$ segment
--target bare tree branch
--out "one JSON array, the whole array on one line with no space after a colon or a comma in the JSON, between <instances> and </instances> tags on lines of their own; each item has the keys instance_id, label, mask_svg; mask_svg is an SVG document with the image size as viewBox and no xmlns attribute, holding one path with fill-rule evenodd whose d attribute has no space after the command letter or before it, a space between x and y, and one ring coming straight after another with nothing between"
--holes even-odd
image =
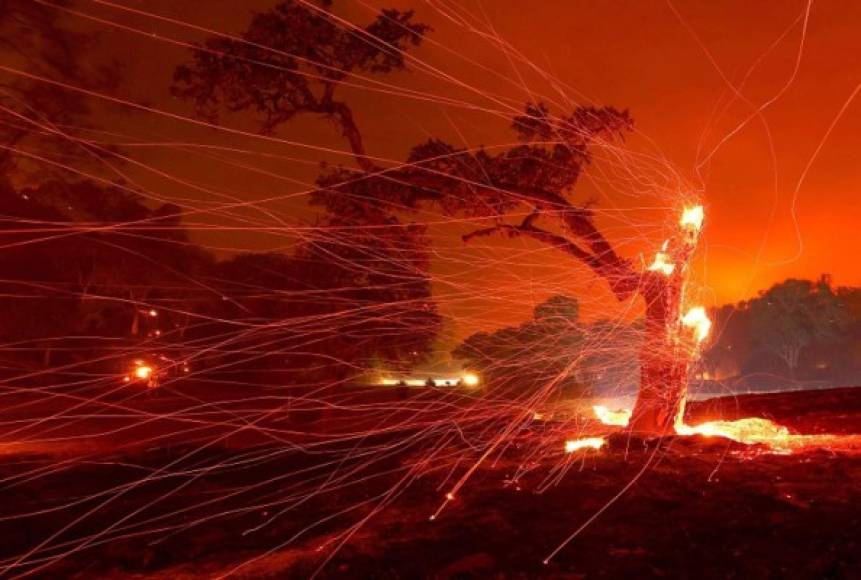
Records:
<instances>
[{"instance_id":1,"label":"bare tree branch","mask_svg":"<svg viewBox=\"0 0 861 580\"><path fill-rule=\"evenodd\" d=\"M369 159L366 152L362 136L355 121L351 110L345 103L338 101L331 101L330 105L332 114L336 116L341 127L342 136L347 139L356 161L363 170L370 173L381 169Z\"/></svg>"},{"instance_id":2,"label":"bare tree branch","mask_svg":"<svg viewBox=\"0 0 861 580\"><path fill-rule=\"evenodd\" d=\"M526 236L551 246L568 254L585 264L598 275L607 280L618 299L622 300L627 298L637 289L639 282L639 276L632 272L626 262L616 258L617 262L608 259L606 254L594 254L584 250L572 241L562 236L534 226L533 222L539 215L534 212L528 215L520 225L515 225L502 223L466 234L462 238L465 243L477 238L502 233L512 237Z\"/></svg>"}]
</instances>

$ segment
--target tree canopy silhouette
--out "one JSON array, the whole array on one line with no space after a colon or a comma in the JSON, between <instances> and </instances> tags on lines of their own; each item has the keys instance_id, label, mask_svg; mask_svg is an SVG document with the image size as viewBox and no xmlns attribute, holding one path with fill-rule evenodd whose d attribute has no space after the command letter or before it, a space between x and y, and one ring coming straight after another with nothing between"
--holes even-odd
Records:
<instances>
[{"instance_id":1,"label":"tree canopy silhouette","mask_svg":"<svg viewBox=\"0 0 861 580\"><path fill-rule=\"evenodd\" d=\"M89 88L107 89L116 85L121 77L116 63L92 50L92 37L63 26L61 9L69 4L69 0L60 0L52 5L26 0L0 0L0 64L54 80ZM46 167L33 157L32 152L40 156L61 152L83 163L91 161L86 147L69 134L71 125L84 126L90 121L90 108L84 96L64 89L56 85L0 72L0 177L9 179L13 165L30 170L35 165L43 175Z\"/></svg>"},{"instance_id":2,"label":"tree canopy silhouette","mask_svg":"<svg viewBox=\"0 0 861 580\"><path fill-rule=\"evenodd\" d=\"M381 167L367 154L360 130L348 106L334 98L337 88L349 80L352 72L385 73L405 66L404 52L420 42L429 27L414 22L412 13L384 9L373 23L361 29L337 20L329 11L330 1L315 5L288 1L255 16L241 40L211 39L194 53L192 62L177 68L175 94L193 100L200 113L212 119L218 110L256 112L263 131L272 131L299 113L319 113L335 120L350 146L361 172L349 167L328 168L320 177L312 200L345 225L397 227L405 212L434 206L447 216L484 217L492 224L464 236L465 242L486 235L525 237L560 250L604 279L620 301L638 293L646 303L645 338L641 352L641 388L632 423L635 429L654 432L666 430L677 413L684 393L688 360L676 348L672 334L677 328L685 267L697 237L686 231L669 241L664 254L677 266L672 273L643 270L621 256L598 226L588 200L576 200L576 185L596 146L609 146L634 127L629 113L610 107L579 106L567 114L553 114L544 103L528 103L511 124L521 144L502 150L466 150L433 138L414 147L403 165Z\"/></svg>"},{"instance_id":3,"label":"tree canopy silhouette","mask_svg":"<svg viewBox=\"0 0 861 580\"><path fill-rule=\"evenodd\" d=\"M834 293L825 279L815 283L807 280L790 279L769 289L750 304L751 332L757 342L784 362L790 372L794 373L804 350L815 343L836 343L850 323L849 315L843 303Z\"/></svg>"},{"instance_id":4,"label":"tree canopy silhouette","mask_svg":"<svg viewBox=\"0 0 861 580\"><path fill-rule=\"evenodd\" d=\"M347 103L339 99L338 88L344 83L368 82L365 75L387 74L405 67L404 53L411 46L418 46L429 27L413 21L413 12L384 9L372 23L361 29L347 29L328 12L332 5L332 0L322 0L316 4L289 0L255 16L241 39L218 37L209 39L200 50L195 51L193 61L176 68L173 94L194 102L198 115L214 121L222 108L232 112L251 110L258 115L263 133L271 133L298 114L317 114L334 121L349 144L358 164L364 169L373 170L375 166L367 156L362 134Z\"/></svg>"}]
</instances>

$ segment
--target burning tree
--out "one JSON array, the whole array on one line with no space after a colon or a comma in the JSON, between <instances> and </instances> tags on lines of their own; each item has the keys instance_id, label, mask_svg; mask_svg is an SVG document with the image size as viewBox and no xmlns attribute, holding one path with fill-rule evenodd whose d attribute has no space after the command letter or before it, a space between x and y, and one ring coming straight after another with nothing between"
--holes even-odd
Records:
<instances>
[{"instance_id":1,"label":"burning tree","mask_svg":"<svg viewBox=\"0 0 861 580\"><path fill-rule=\"evenodd\" d=\"M685 209L676 234L666 241L650 267L642 268L620 255L598 226L589 203L574 201L575 187L596 146L605 146L632 129L633 122L628 112L609 107L577 107L570 115L553 115L543 103L531 103L512 122L521 144L499 151L460 149L435 138L414 147L405 164L383 168L367 153L361 131L347 102L336 98L338 87L349 82L373 89L377 84L368 77L405 68L404 51L419 44L428 27L413 21L413 13L385 9L374 22L362 29L337 20L328 10L332 3L311 4L288 1L256 16L241 39L213 38L197 51L192 62L177 69L175 94L194 100L200 113L211 118L220 110L257 112L262 120L261 130L271 132L298 114L318 114L336 123L347 143L359 168L338 167L321 174L313 200L342 223L398 227L400 215L433 204L446 215L490 220L492 224L463 236L465 242L491 235L527 238L557 249L605 280L619 301L639 295L645 303L645 334L640 355L641 377L639 394L630 425L635 431L665 433L679 413L684 397L691 346L680 331L684 326L702 326L708 321L700 310L684 318L680 310L688 261L695 248L703 218L702 207L693 202Z\"/></svg>"}]
</instances>

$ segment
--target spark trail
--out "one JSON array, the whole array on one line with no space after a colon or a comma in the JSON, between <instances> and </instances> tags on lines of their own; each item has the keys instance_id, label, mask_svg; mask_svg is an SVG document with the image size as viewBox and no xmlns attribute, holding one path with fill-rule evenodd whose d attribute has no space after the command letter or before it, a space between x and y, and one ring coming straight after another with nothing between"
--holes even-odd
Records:
<instances>
[{"instance_id":1,"label":"spark trail","mask_svg":"<svg viewBox=\"0 0 861 580\"><path fill-rule=\"evenodd\" d=\"M476 478L504 464L507 485L518 486L535 474L539 493L576 474L572 467L617 452L608 442L621 427L649 437L702 434L793 453L816 447L852 450L852 437L796 434L763 418L684 424L687 386L711 332L703 288L691 264L705 225L705 195L636 128L628 112L604 106L532 60L480 15L442 1L413 12L289 1L228 27L190 7L142 8L101 0L71 4L40 0L10 4L32 29L55 35L62 51L24 34L17 52L0 60L0 156L9 176L0 180L0 364L0 489L16 497L0 511L1 530L34 529L0 551L0 573L15 577L58 573L111 546L137 546L142 551L189 542L192 552L211 525L235 532L237 555L224 574L243 573L271 554L312 546L322 567L419 484L433 483L421 520L454 517ZM591 397L629 397L641 394L632 410L587 405ZM137 75L119 84L103 77L115 55ZM88 53L83 33L104 33L102 52ZM438 26L469 45L462 51L431 31ZM644 474L660 456L657 450L637 469ZM487 50L507 68L486 64Z\"/></svg>"}]
</instances>

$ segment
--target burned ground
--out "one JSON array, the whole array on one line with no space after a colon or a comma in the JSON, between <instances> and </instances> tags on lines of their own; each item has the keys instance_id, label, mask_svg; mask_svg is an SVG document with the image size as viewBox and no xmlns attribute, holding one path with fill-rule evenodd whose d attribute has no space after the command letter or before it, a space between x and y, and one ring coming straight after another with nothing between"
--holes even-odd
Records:
<instances>
[{"instance_id":1,"label":"burned ground","mask_svg":"<svg viewBox=\"0 0 861 580\"><path fill-rule=\"evenodd\" d=\"M0 524L4 559L24 553L59 527L92 509L107 497L86 499L107 480L116 485L138 482L184 454L195 452L193 465L222 465L218 472L156 480L116 493L97 513L60 540L90 534L108 526L162 494L172 494L156 508L141 512L149 517L165 516L128 535L85 547L37 573L46 577L206 577L227 573L246 561L236 576L302 578L318 572L321 578L857 578L861 572L861 455L816 448L788 455L766 453L764 449L698 437L668 438L660 442L636 440L617 433L603 450L573 454L562 460L567 471L540 493L548 472L539 468L511 481L520 459L515 452L499 462L483 466L434 521L430 520L445 495L442 475L433 472L414 481L392 504L369 520L337 551L337 541L349 524L368 514L377 494L392 482L383 477L326 498L314 499L273 520L276 509L247 509L290 492L278 484L279 474L313 462L293 454L275 455L248 468L241 463L262 449L174 448L71 464L50 477L15 479L15 475L49 463L43 456L4 457L4 515L18 514L82 499L77 506ZM800 433L857 433L861 424L861 392L852 389L775 395L755 395L691 404L687 420L744 417L766 408L773 418ZM542 561L575 530L606 506L604 511L546 565ZM359 506L347 516L322 523L323 517L351 504ZM288 538L314 522L321 522L289 545L281 546ZM269 481L233 498L229 492ZM400 457L376 469L397 468ZM160 530L158 522L187 526ZM613 498L631 481L632 486L613 503Z\"/></svg>"}]
</instances>

